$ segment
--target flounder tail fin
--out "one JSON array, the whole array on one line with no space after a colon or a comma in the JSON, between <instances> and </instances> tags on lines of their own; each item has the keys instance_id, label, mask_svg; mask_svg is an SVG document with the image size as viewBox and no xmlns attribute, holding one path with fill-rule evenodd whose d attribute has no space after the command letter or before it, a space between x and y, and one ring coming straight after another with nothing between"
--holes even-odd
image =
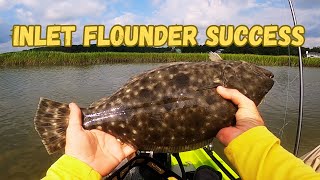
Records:
<instances>
[{"instance_id":1,"label":"flounder tail fin","mask_svg":"<svg viewBox=\"0 0 320 180\"><path fill-rule=\"evenodd\" d=\"M48 153L51 154L57 152L65 147L66 139L66 130L68 125L69 117L70 112L68 104L61 103L49 100L50 99L40 98L40 100L37 111L35 116L34 121L35 128L41 138L42 142L44 145Z\"/></svg>"},{"instance_id":2,"label":"flounder tail fin","mask_svg":"<svg viewBox=\"0 0 320 180\"><path fill-rule=\"evenodd\" d=\"M219 61L223 60L220 56L220 55L214 52L214 54L211 50L209 53L209 59L212 61Z\"/></svg>"}]
</instances>

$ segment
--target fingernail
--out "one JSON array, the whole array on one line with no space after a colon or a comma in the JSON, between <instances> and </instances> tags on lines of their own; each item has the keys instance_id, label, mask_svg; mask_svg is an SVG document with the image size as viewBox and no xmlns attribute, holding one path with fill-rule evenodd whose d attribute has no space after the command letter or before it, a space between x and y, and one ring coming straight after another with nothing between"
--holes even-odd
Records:
<instances>
[{"instance_id":1,"label":"fingernail","mask_svg":"<svg viewBox=\"0 0 320 180\"><path fill-rule=\"evenodd\" d=\"M72 102L70 104L69 102L69 107L70 109L73 105L74 107L74 103Z\"/></svg>"}]
</instances>

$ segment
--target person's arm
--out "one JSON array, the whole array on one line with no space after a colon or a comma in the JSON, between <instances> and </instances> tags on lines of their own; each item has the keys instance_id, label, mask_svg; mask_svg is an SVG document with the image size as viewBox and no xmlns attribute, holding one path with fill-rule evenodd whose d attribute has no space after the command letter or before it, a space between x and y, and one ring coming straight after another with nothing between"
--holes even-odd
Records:
<instances>
[{"instance_id":1,"label":"person's arm","mask_svg":"<svg viewBox=\"0 0 320 180\"><path fill-rule=\"evenodd\" d=\"M83 130L82 124L81 111L77 105L73 103L69 104L70 110L70 115L69 122L66 134L66 141L65 154L52 165L47 172L46 177L42 178L45 179L101 179L101 176L106 176L123 160L130 155L135 152L135 149L128 145L120 143L115 137L99 130Z\"/></svg>"},{"instance_id":2,"label":"person's arm","mask_svg":"<svg viewBox=\"0 0 320 180\"><path fill-rule=\"evenodd\" d=\"M316 173L311 167L303 163L301 159L297 158L292 154L283 148L280 144L280 140L273 135L265 126L258 126L247 131L240 135L232 141L228 145L225 150L226 155L239 172L241 177L245 180L248 179L257 179L261 180L266 179L277 179L294 180L298 179L300 180L304 179L309 180L316 179L320 180L320 174Z\"/></svg>"},{"instance_id":3,"label":"person's arm","mask_svg":"<svg viewBox=\"0 0 320 180\"><path fill-rule=\"evenodd\" d=\"M85 163L71 156L67 155L64 155L58 159L48 170L45 177L44 176L43 180L60 180L79 179L87 179L94 180L101 179L101 175L91 167Z\"/></svg>"},{"instance_id":4,"label":"person's arm","mask_svg":"<svg viewBox=\"0 0 320 180\"><path fill-rule=\"evenodd\" d=\"M315 179L320 179L320 174L317 174L311 167L306 165L292 154L284 149L280 144L280 140L273 135L264 125L264 123L255 105L252 101L235 89L227 89L222 87L218 87L217 90L220 95L226 99L230 100L239 107L236 116L236 127L229 127L221 129L217 134L217 138L226 146L225 151L226 156L235 167L243 180L251 180L255 179L259 180L280 179L292 180L299 179L306 179L310 180Z\"/></svg>"}]
</instances>

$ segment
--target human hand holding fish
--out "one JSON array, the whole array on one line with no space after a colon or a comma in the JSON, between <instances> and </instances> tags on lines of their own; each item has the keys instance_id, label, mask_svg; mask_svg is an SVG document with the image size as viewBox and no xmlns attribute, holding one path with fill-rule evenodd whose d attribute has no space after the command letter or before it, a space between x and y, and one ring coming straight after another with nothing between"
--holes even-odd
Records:
<instances>
[{"instance_id":1,"label":"human hand holding fish","mask_svg":"<svg viewBox=\"0 0 320 180\"><path fill-rule=\"evenodd\" d=\"M136 150L126 144L121 143L113 136L102 131L94 129L92 130L87 130L83 129L82 124L81 110L79 108L74 102L69 104L70 111L69 122L66 135L66 139L65 154L71 156L80 160L84 162L97 171L100 175L104 176L108 174L124 159L136 151Z\"/></svg>"},{"instance_id":2,"label":"human hand holding fish","mask_svg":"<svg viewBox=\"0 0 320 180\"><path fill-rule=\"evenodd\" d=\"M223 128L218 132L216 136L219 141L226 146L234 139L246 131L254 127L259 126L263 126L264 122L262 118L259 113L257 108L253 101L248 98L237 90L235 89L230 89L220 86L218 87L217 88L217 92L224 98L228 100L231 100L234 104L238 106L238 109L235 115L236 121L236 125Z\"/></svg>"},{"instance_id":3,"label":"human hand holding fish","mask_svg":"<svg viewBox=\"0 0 320 180\"><path fill-rule=\"evenodd\" d=\"M136 149L147 151L173 153L181 152L200 148L210 143L220 129L235 124L236 106L219 95L216 90L217 86L221 86L236 89L258 105L274 84L272 72L250 63L238 61L222 61L217 54L210 53L211 62L182 62L167 64L132 77L129 81L111 95L94 102L88 108L81 108L82 117L82 127L87 130L95 129L106 132ZM34 120L35 127L49 155L57 152L65 147L68 122L70 110L68 104L40 98L37 111Z\"/></svg>"},{"instance_id":4,"label":"human hand holding fish","mask_svg":"<svg viewBox=\"0 0 320 180\"><path fill-rule=\"evenodd\" d=\"M81 110L79 108L75 103L69 103L70 115L69 124L67 129L65 153L84 162L101 174L103 176L109 174L120 162L131 154L135 152L135 149L126 144L121 144L114 136L99 130L94 129L92 130L87 130L83 129L82 124ZM219 140L222 143L226 146L234 139L241 134L250 129L257 126L263 126L264 124L263 120L260 115L254 102L235 89L230 89L219 86L216 91L224 98L232 101L236 105L238 106L238 110L235 116L236 118L236 126L232 126L221 129L216 136Z\"/></svg>"},{"instance_id":5,"label":"human hand holding fish","mask_svg":"<svg viewBox=\"0 0 320 180\"><path fill-rule=\"evenodd\" d=\"M86 163L102 175L108 174L126 157L137 149L143 151L152 151L156 153L175 153L197 149L208 145L219 132L218 138L226 145L239 135L253 127L264 124L256 108L274 84L272 72L250 63L239 61L224 61L216 54L210 53L209 57L211 61L203 62L180 62L164 65L135 76L111 95L102 98L94 102L88 107L79 109L76 105L57 102L41 97L38 106L34 120L35 127L48 153L53 154L65 148L66 154L74 157ZM219 95L216 90L218 86L223 86L234 90L218 88ZM118 140L127 145L122 146Z\"/></svg>"},{"instance_id":6,"label":"human hand holding fish","mask_svg":"<svg viewBox=\"0 0 320 180\"><path fill-rule=\"evenodd\" d=\"M162 66L133 77L115 93L92 103L89 107L81 109L74 104L60 103L41 97L34 120L34 125L48 153L53 154L65 148L65 153L82 161L92 168L86 167L87 173L91 173L93 169L103 176L109 173L125 158L138 149L144 151L152 151L156 153L176 153L200 148L211 142L215 136L225 145L230 147L229 143L242 134L252 128L265 125L256 107L274 84L272 72L249 63L240 61L224 61L220 59L219 61L193 63L185 62L170 64ZM247 161L247 155L253 156L251 148L246 151L231 152L237 157L242 154L243 165L237 166L245 169L260 162L256 161L269 149L264 147L262 142L261 151L254 152L257 158L251 158L252 161ZM269 136L270 142L277 146L267 146L280 149L282 153L275 153L273 157L278 157L276 164L284 162L282 158L293 159L294 157L280 146L276 137ZM50 176L60 176L55 170L64 168L63 163L69 159L64 158L48 171ZM253 177L258 177L254 172L245 171ZM268 176L274 172L274 168L270 170L265 172ZM265 128L261 128L261 132L272 134ZM298 163L291 163L292 167L299 167ZM249 144L247 141L243 141L243 145ZM255 145L256 141L252 141L250 145ZM209 56L217 56L211 52ZM267 166L273 168L274 164ZM72 165L70 167L77 168Z\"/></svg>"}]
</instances>

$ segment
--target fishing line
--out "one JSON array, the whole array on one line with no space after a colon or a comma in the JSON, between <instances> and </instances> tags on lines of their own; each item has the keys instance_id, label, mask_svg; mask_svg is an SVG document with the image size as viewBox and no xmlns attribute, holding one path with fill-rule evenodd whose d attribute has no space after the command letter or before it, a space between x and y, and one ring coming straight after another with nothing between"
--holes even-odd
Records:
<instances>
[{"instance_id":1,"label":"fishing line","mask_svg":"<svg viewBox=\"0 0 320 180\"><path fill-rule=\"evenodd\" d=\"M281 127L279 134L280 135L280 139L282 139L284 131L283 131L285 127L286 126L290 123L287 121L288 107L289 96L290 82L290 76L289 72L291 67L291 57L290 46L288 46L288 61L287 76L286 93L285 109L283 123L282 129ZM283 4L284 6L284 10L285 8L285 2ZM284 17L283 15L282 17Z\"/></svg>"},{"instance_id":2,"label":"fishing line","mask_svg":"<svg viewBox=\"0 0 320 180\"><path fill-rule=\"evenodd\" d=\"M299 100L299 113L297 127L296 137L294 151L294 155L296 155L297 157L300 142L302 125L303 109L303 90L304 92L303 83L303 66L301 53L301 49L300 45L298 48L299 58L299 75L295 76L291 82L290 79L289 69L291 66L291 57L290 46L288 46L288 63L287 78L286 91L285 112L283 120L283 125L280 129L279 134L281 140L283 137L284 129L288 124L287 120L288 108L288 101L289 96L295 101L294 97L293 96L289 94L290 84L292 84L297 78L299 76L300 87ZM297 22L293 5L291 0L288 0L289 6L291 13L293 21L294 26L296 26Z\"/></svg>"},{"instance_id":3,"label":"fishing line","mask_svg":"<svg viewBox=\"0 0 320 180\"><path fill-rule=\"evenodd\" d=\"M291 85L299 76L299 74L297 74L290 82Z\"/></svg>"},{"instance_id":4,"label":"fishing line","mask_svg":"<svg viewBox=\"0 0 320 180\"><path fill-rule=\"evenodd\" d=\"M288 63L287 76L286 93L285 109L283 121L283 126L280 128L279 133L280 138L282 141L284 130L284 129L288 124L290 122L287 122L287 118L288 106L289 90L290 86L289 81L290 76L289 73L289 69L291 65L291 59L290 48L288 45L288 55L289 53L288 59Z\"/></svg>"}]
</instances>

